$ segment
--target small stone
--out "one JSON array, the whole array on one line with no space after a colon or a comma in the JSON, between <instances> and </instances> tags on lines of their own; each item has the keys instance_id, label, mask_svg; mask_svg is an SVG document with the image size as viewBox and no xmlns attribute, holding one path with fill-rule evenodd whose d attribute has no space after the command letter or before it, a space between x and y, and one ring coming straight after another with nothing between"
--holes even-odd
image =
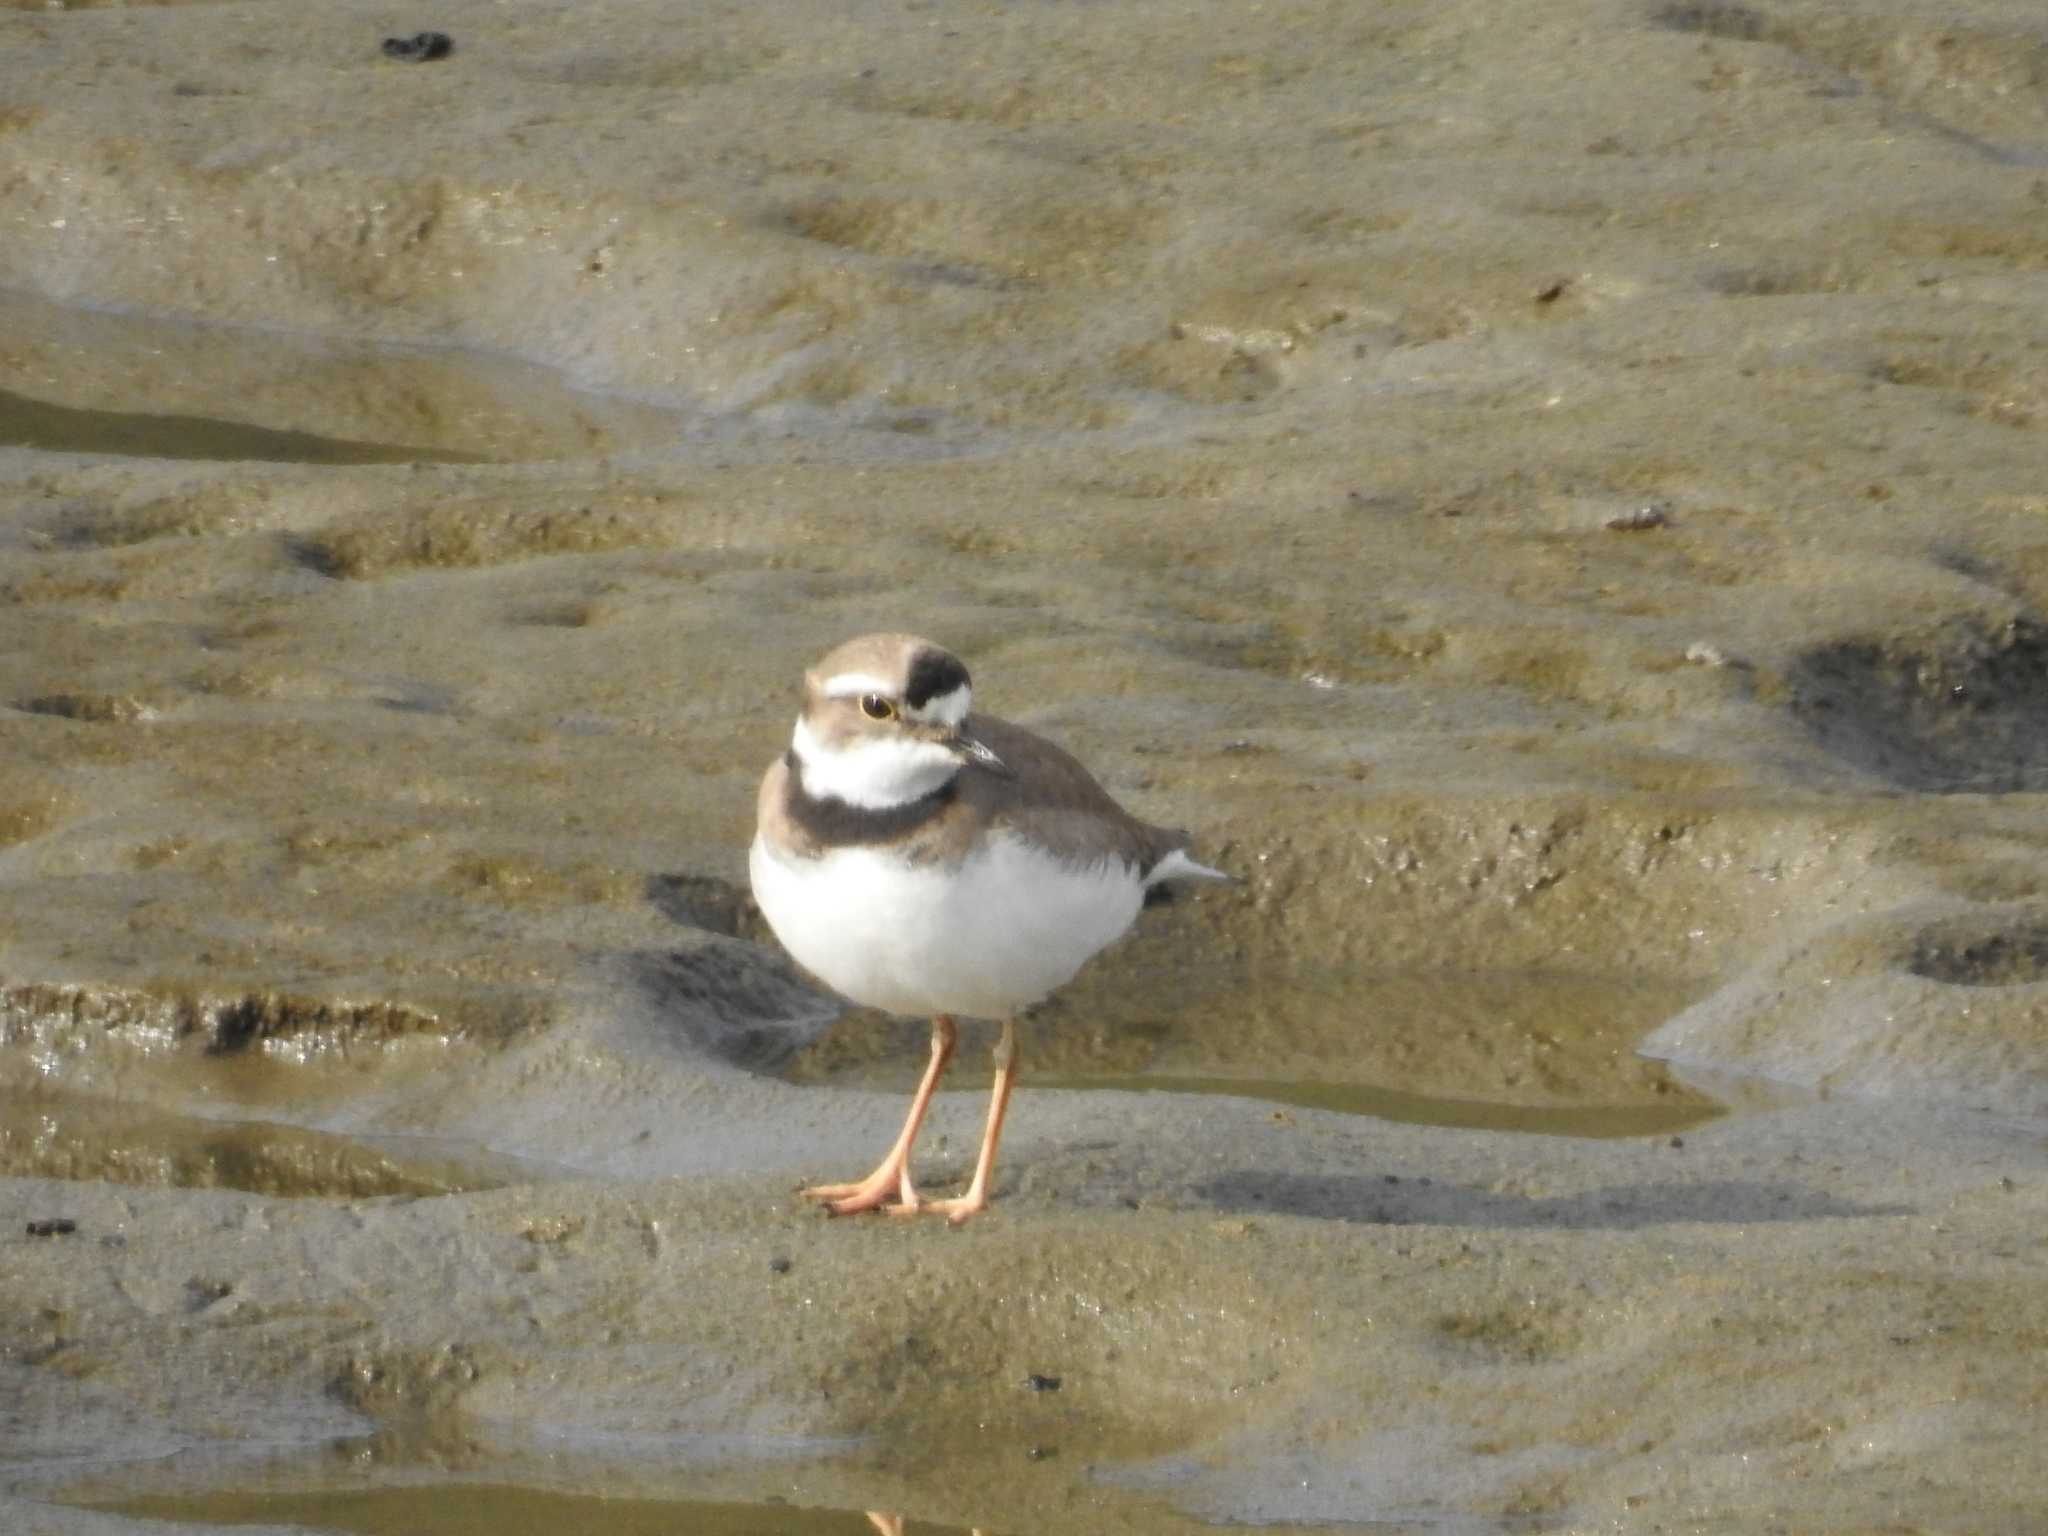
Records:
<instances>
[{"instance_id":1,"label":"small stone","mask_svg":"<svg viewBox=\"0 0 2048 1536\"><path fill-rule=\"evenodd\" d=\"M77 1231L77 1223L69 1218L50 1218L33 1220L26 1223L26 1233L32 1237L48 1237L69 1235Z\"/></svg>"},{"instance_id":2,"label":"small stone","mask_svg":"<svg viewBox=\"0 0 2048 1536\"><path fill-rule=\"evenodd\" d=\"M386 57L409 62L428 62L443 59L452 52L452 38L446 33L435 31L423 31L409 38L388 37L383 40L382 51Z\"/></svg>"},{"instance_id":3,"label":"small stone","mask_svg":"<svg viewBox=\"0 0 2048 1536\"><path fill-rule=\"evenodd\" d=\"M1032 1392L1058 1392L1062 1383L1062 1377L1033 1373L1027 1377L1026 1384Z\"/></svg>"},{"instance_id":4,"label":"small stone","mask_svg":"<svg viewBox=\"0 0 2048 1536\"><path fill-rule=\"evenodd\" d=\"M1669 515L1663 508L1653 505L1646 505L1607 519L1605 526L1608 530L1626 532L1644 531L1668 526L1670 520Z\"/></svg>"},{"instance_id":5,"label":"small stone","mask_svg":"<svg viewBox=\"0 0 2048 1536\"><path fill-rule=\"evenodd\" d=\"M785 1256L779 1256L770 1258L768 1266L774 1274L786 1274L791 1270L793 1263L791 1259Z\"/></svg>"}]
</instances>

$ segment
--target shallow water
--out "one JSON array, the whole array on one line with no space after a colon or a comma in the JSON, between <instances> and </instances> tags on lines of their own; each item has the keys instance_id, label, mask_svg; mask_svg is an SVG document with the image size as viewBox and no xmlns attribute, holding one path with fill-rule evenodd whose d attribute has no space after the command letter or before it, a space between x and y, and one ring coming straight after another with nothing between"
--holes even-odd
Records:
<instances>
[{"instance_id":1,"label":"shallow water","mask_svg":"<svg viewBox=\"0 0 2048 1536\"><path fill-rule=\"evenodd\" d=\"M864 1512L805 1508L773 1503L750 1504L561 1493L502 1484L460 1482L419 1487L301 1492L219 1492L153 1496L96 1504L90 1507L138 1518L202 1526L285 1525L352 1536L547 1536L582 1531L618 1536L677 1536L683 1532L714 1536L875 1536L877 1527ZM901 1536L966 1536L966 1528L907 1521Z\"/></svg>"},{"instance_id":2,"label":"shallow water","mask_svg":"<svg viewBox=\"0 0 2048 1536\"><path fill-rule=\"evenodd\" d=\"M802 1507L781 1501L749 1503L564 1493L505 1484L461 1482L359 1491L275 1492L217 1492L143 1497L82 1505L111 1514L206 1529L252 1525L279 1525L346 1536L559 1536L576 1531L608 1536L878 1536L1049 1536L1084 1528L1066 1517L1052 1524L995 1523L970 1527L917 1520L890 1513ZM1142 1521L1147 1536L1199 1536L1225 1528L1176 1518L1162 1512ZM1280 1534L1363 1532L1367 1527L1321 1523L1300 1525L1261 1523L1260 1529ZM1369 1529L1385 1536L1409 1527L1375 1521ZM1468 1534L1491 1528L1461 1521L1457 1529Z\"/></svg>"},{"instance_id":3,"label":"shallow water","mask_svg":"<svg viewBox=\"0 0 2048 1536\"><path fill-rule=\"evenodd\" d=\"M1724 1112L1719 1106L1683 1095L1671 1104L1579 1105L1527 1105L1444 1098L1377 1087L1320 1080L1274 1080L1142 1075L1127 1077L1053 1077L1037 1084L1044 1087L1244 1097L1290 1106L1369 1116L1404 1123L1536 1135L1608 1138L1668 1135L1709 1122Z\"/></svg>"},{"instance_id":4,"label":"shallow water","mask_svg":"<svg viewBox=\"0 0 2048 1536\"><path fill-rule=\"evenodd\" d=\"M0 1177L107 1181L117 1183L242 1190L284 1198L370 1198L393 1195L426 1196L489 1188L533 1174L533 1169L477 1148L437 1144L426 1138L343 1136L267 1120L172 1113L114 1100L95 1100L61 1094L0 1091Z\"/></svg>"},{"instance_id":5,"label":"shallow water","mask_svg":"<svg viewBox=\"0 0 2048 1536\"><path fill-rule=\"evenodd\" d=\"M70 408L0 389L0 445L74 454L108 454L169 459L232 460L337 465L363 465L414 462L479 463L483 456L444 450L332 438L313 433L275 430L225 418Z\"/></svg>"},{"instance_id":6,"label":"shallow water","mask_svg":"<svg viewBox=\"0 0 2048 1536\"><path fill-rule=\"evenodd\" d=\"M1316 966L1245 968L1202 955L1176 966L1156 960L1176 936L1143 930L1134 941L1135 972L1088 973L1020 1026L1021 1087L1117 1088L1239 1096L1410 1122L1569 1135L1652 1135L1710 1118L1717 1106L1634 1053L1635 1043L1693 999L1699 988L1682 978L1519 971L1407 972ZM908 1086L924 1067L926 1026L855 1011L839 1019L782 1065L779 1073L797 1082ZM962 1087L984 1072L981 1027L970 1027L947 1084Z\"/></svg>"},{"instance_id":7,"label":"shallow water","mask_svg":"<svg viewBox=\"0 0 2048 1536\"><path fill-rule=\"evenodd\" d=\"M993 1509L970 1524L950 1524L891 1511L833 1507L781 1494L696 1496L686 1492L646 1490L647 1467L626 1475L609 1491L580 1491L564 1483L604 1490L606 1471L551 1464L546 1484L529 1484L477 1475L385 1471L340 1487L331 1473L296 1482L309 1464L287 1458L267 1465L259 1480L239 1486L189 1487L110 1498L87 1493L65 1497L77 1507L207 1531L253 1525L284 1526L345 1536L557 1536L578 1531L616 1536L893 1536L1063 1536L1101 1526L1136 1536L1205 1536L1224 1527L1175 1513L1155 1496L1102 1485L1078 1495L1063 1512L1035 1517L1014 1509ZM1383 1536L1424 1528L1475 1536L1510 1528L1490 1521L1431 1522L1426 1528L1399 1521L1289 1523L1259 1522L1272 1532L1379 1533Z\"/></svg>"},{"instance_id":8,"label":"shallow water","mask_svg":"<svg viewBox=\"0 0 2048 1536\"><path fill-rule=\"evenodd\" d=\"M557 372L504 357L456 349L363 344L298 334L66 306L0 288L0 446L88 456L335 466L556 460L665 449L681 436L684 419L670 411L574 389Z\"/></svg>"}]
</instances>

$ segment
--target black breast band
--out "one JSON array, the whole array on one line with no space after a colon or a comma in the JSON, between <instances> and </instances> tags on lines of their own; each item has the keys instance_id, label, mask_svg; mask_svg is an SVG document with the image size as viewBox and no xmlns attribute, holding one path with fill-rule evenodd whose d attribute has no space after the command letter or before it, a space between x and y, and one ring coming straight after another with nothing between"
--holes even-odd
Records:
<instances>
[{"instance_id":1,"label":"black breast band","mask_svg":"<svg viewBox=\"0 0 2048 1536\"><path fill-rule=\"evenodd\" d=\"M897 840L910 834L944 812L956 797L956 781L951 778L923 797L887 808L863 808L834 797L813 797L804 786L799 761L793 749L786 756L788 792L786 805L792 821L808 839L825 847L863 846Z\"/></svg>"}]
</instances>

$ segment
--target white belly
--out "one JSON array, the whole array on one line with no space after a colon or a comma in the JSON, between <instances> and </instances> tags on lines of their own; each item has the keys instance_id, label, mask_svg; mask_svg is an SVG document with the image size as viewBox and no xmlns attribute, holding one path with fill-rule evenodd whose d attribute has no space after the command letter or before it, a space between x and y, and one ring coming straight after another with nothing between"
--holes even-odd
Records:
<instances>
[{"instance_id":1,"label":"white belly","mask_svg":"<svg viewBox=\"0 0 2048 1536\"><path fill-rule=\"evenodd\" d=\"M784 859L755 839L750 856L751 887L770 925L793 958L844 996L860 1004L906 1015L954 1014L988 1018L1007 1017L1068 981L1089 958L1128 929L1142 905L1143 887L1135 874L1117 860L1079 870L1037 853L1012 838L998 837L956 869L908 865L884 852L862 848L839 849L816 859Z\"/></svg>"}]
</instances>

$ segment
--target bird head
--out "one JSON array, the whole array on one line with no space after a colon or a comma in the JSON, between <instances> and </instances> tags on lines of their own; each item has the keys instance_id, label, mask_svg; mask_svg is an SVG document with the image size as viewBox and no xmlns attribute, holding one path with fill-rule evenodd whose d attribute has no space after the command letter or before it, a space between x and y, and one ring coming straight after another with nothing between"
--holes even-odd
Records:
<instances>
[{"instance_id":1,"label":"bird head","mask_svg":"<svg viewBox=\"0 0 2048 1536\"><path fill-rule=\"evenodd\" d=\"M806 674L803 704L791 745L807 793L865 808L883 809L914 801L937 790L969 765L1002 775L1009 772L998 756L974 735L969 722L973 693L967 668L953 654L929 641L905 634L875 634L852 639L831 652Z\"/></svg>"}]
</instances>

